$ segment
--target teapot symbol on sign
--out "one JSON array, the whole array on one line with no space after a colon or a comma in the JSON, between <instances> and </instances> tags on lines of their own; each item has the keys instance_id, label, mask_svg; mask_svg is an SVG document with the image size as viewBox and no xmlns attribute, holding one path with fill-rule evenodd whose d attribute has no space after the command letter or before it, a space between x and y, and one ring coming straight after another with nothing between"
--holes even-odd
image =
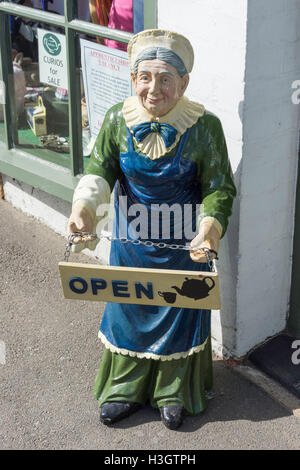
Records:
<instances>
[{"instance_id":1,"label":"teapot symbol on sign","mask_svg":"<svg viewBox=\"0 0 300 470\"><path fill-rule=\"evenodd\" d=\"M168 303L174 303L176 300L176 296L177 294L173 292L164 292L158 291L158 295L164 298L164 300Z\"/></svg>"},{"instance_id":2,"label":"teapot symbol on sign","mask_svg":"<svg viewBox=\"0 0 300 470\"><path fill-rule=\"evenodd\" d=\"M207 276L202 279L190 279L186 277L183 283L181 288L175 286L171 286L171 288L175 289L178 294L197 300L208 296L209 292L215 285L215 281L210 277ZM209 280L212 284L210 285L206 282Z\"/></svg>"}]
</instances>

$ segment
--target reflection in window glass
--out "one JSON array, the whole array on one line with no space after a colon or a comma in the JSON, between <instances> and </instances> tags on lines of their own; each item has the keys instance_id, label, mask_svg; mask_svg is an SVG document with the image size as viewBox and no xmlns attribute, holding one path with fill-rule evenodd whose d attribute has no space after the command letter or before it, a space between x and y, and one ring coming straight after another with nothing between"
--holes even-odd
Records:
<instances>
[{"instance_id":1,"label":"reflection in window glass","mask_svg":"<svg viewBox=\"0 0 300 470\"><path fill-rule=\"evenodd\" d=\"M136 33L144 29L144 0L86 0L84 1L80 0L78 3L78 17L81 19L93 22L93 23L108 27L113 29L122 30L127 32ZM97 42L105 45L108 47L116 48L127 51L127 45L110 39L97 38Z\"/></svg>"},{"instance_id":2,"label":"reflection in window glass","mask_svg":"<svg viewBox=\"0 0 300 470\"><path fill-rule=\"evenodd\" d=\"M16 3L24 6L33 8L37 9L41 9L41 10L63 15L64 13L64 4L63 0L13 0L13 3Z\"/></svg>"}]
</instances>

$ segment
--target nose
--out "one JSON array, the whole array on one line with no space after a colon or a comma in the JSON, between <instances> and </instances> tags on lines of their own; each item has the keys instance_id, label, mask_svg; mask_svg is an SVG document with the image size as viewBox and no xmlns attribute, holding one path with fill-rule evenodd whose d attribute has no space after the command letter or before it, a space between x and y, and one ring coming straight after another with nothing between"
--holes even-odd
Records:
<instances>
[{"instance_id":1,"label":"nose","mask_svg":"<svg viewBox=\"0 0 300 470\"><path fill-rule=\"evenodd\" d=\"M158 94L160 90L159 85L159 79L155 77L152 78L149 89L149 93L151 93L153 95Z\"/></svg>"}]
</instances>

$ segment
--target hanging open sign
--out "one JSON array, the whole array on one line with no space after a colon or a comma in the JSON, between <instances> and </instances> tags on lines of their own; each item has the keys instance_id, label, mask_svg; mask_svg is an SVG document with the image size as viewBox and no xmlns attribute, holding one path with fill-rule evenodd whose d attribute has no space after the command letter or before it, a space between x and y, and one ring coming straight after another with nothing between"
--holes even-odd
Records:
<instances>
[{"instance_id":1,"label":"hanging open sign","mask_svg":"<svg viewBox=\"0 0 300 470\"><path fill-rule=\"evenodd\" d=\"M202 309L220 309L220 304L218 273L214 272L167 270L160 269L117 267L65 262L59 262L59 268L64 297L68 299L123 303L147 305L168 306Z\"/></svg>"}]
</instances>

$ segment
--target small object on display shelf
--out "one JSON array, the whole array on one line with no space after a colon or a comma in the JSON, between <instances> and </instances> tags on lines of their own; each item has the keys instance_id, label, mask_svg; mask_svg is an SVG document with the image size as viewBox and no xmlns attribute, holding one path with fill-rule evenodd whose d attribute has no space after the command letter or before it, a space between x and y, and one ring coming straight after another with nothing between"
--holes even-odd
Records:
<instances>
[{"instance_id":1,"label":"small object on display shelf","mask_svg":"<svg viewBox=\"0 0 300 470\"><path fill-rule=\"evenodd\" d=\"M50 134L48 135L43 135L39 137L40 142L43 147L46 148L53 150L57 152L68 153L70 149L69 147L69 143L66 138L60 136L55 134Z\"/></svg>"},{"instance_id":2,"label":"small object on display shelf","mask_svg":"<svg viewBox=\"0 0 300 470\"><path fill-rule=\"evenodd\" d=\"M55 96L57 99L66 102L68 102L68 90L67 90L57 87L56 89Z\"/></svg>"},{"instance_id":3,"label":"small object on display shelf","mask_svg":"<svg viewBox=\"0 0 300 470\"><path fill-rule=\"evenodd\" d=\"M41 96L38 96L37 103L30 103L27 105L25 105L28 125L29 124L31 129L36 136L39 136L47 134L46 115L46 109L43 103Z\"/></svg>"},{"instance_id":4,"label":"small object on display shelf","mask_svg":"<svg viewBox=\"0 0 300 470\"><path fill-rule=\"evenodd\" d=\"M38 98L41 94L42 96L44 92L48 92L51 88L47 86L48 87L43 86L39 87L28 87L27 85L26 89L26 93L24 97L25 105L25 106L29 106L29 105L33 107L38 99Z\"/></svg>"}]
</instances>

